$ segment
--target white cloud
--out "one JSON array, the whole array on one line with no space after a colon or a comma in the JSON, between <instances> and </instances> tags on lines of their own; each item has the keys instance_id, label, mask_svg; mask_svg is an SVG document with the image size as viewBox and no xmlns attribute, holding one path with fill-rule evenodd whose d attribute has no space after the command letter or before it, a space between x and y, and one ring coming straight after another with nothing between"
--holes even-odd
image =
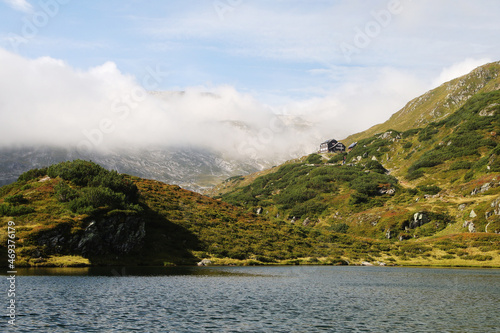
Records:
<instances>
[{"instance_id":1,"label":"white cloud","mask_svg":"<svg viewBox=\"0 0 500 333\"><path fill-rule=\"evenodd\" d=\"M279 159L291 158L312 152L323 139L334 138L340 139L354 132L363 130L378 122L382 122L422 90L423 84L410 74L388 68L366 72L360 69L350 77L340 89L328 93L325 97L299 101L293 101L278 107L271 107L257 100L253 96L240 93L230 86L204 87L187 88L183 93L169 93L158 95L146 95L135 78L120 72L112 61L85 71L72 68L63 61L47 57L31 60L0 49L0 109L2 120L0 124L0 141L3 146L25 144L70 145L100 149L135 146L140 148L163 146L190 145L207 147L228 153L237 158L273 156Z\"/></svg>"},{"instance_id":2,"label":"white cloud","mask_svg":"<svg viewBox=\"0 0 500 333\"><path fill-rule=\"evenodd\" d=\"M41 144L63 146L78 146L83 149L103 149L135 146L140 148L164 146L191 145L216 149L243 158L274 154L276 148L290 140L291 148L315 143L308 131L298 132L281 124L276 118L273 109L259 102L249 95L242 94L229 86L213 87L208 95L205 87L188 88L182 93L169 93L158 96L146 94L135 78L121 73L114 63L110 62L85 71L74 69L62 61L47 57L31 60L0 49L0 106L1 119L0 130L0 142L2 146Z\"/></svg>"},{"instance_id":3,"label":"white cloud","mask_svg":"<svg viewBox=\"0 0 500 333\"><path fill-rule=\"evenodd\" d=\"M487 58L477 59L468 58L463 61L454 64L450 66L443 69L438 77L433 81L432 86L436 87L444 83L466 74L478 67L487 63L491 62L491 60Z\"/></svg>"},{"instance_id":4,"label":"white cloud","mask_svg":"<svg viewBox=\"0 0 500 333\"><path fill-rule=\"evenodd\" d=\"M19 11L26 12L28 13L33 11L33 7L32 6L28 1L24 0L1 0L10 6L12 8Z\"/></svg>"}]
</instances>

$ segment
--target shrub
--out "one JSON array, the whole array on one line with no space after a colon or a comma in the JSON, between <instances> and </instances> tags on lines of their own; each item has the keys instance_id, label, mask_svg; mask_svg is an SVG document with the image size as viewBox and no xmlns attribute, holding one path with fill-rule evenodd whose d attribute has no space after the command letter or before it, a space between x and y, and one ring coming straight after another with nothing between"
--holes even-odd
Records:
<instances>
[{"instance_id":1,"label":"shrub","mask_svg":"<svg viewBox=\"0 0 500 333\"><path fill-rule=\"evenodd\" d=\"M458 170L467 169L471 169L473 165L473 163L468 161L456 161L450 166L450 170Z\"/></svg>"},{"instance_id":2,"label":"shrub","mask_svg":"<svg viewBox=\"0 0 500 333\"><path fill-rule=\"evenodd\" d=\"M316 217L328 208L327 204L320 202L314 199L312 199L300 204L298 204L293 207L290 212L290 216L295 216L296 218L305 217L309 217L311 218Z\"/></svg>"},{"instance_id":3,"label":"shrub","mask_svg":"<svg viewBox=\"0 0 500 333\"><path fill-rule=\"evenodd\" d=\"M330 231L341 233L347 233L349 227L347 224L343 223L333 223L329 228Z\"/></svg>"},{"instance_id":4,"label":"shrub","mask_svg":"<svg viewBox=\"0 0 500 333\"><path fill-rule=\"evenodd\" d=\"M82 189L82 190L78 197L70 201L69 208L74 212L80 214L91 214L101 207L107 207L113 209L122 208L126 208L126 199L124 193L117 193L106 187L98 186L100 187L89 187Z\"/></svg>"},{"instance_id":5,"label":"shrub","mask_svg":"<svg viewBox=\"0 0 500 333\"><path fill-rule=\"evenodd\" d=\"M397 179L391 176L376 173L372 173L366 174L365 173L353 179L349 184L351 188L356 190L358 193L370 196L380 195L380 185L389 184L395 185L397 183Z\"/></svg>"},{"instance_id":6,"label":"shrub","mask_svg":"<svg viewBox=\"0 0 500 333\"><path fill-rule=\"evenodd\" d=\"M43 168L39 169L33 169L26 172L25 172L18 177L18 181L27 181L41 177L47 175L47 168Z\"/></svg>"},{"instance_id":7,"label":"shrub","mask_svg":"<svg viewBox=\"0 0 500 333\"><path fill-rule=\"evenodd\" d=\"M421 185L417 187L421 192L425 194L429 194L433 195L437 194L442 190L440 187L433 185Z\"/></svg>"},{"instance_id":8,"label":"shrub","mask_svg":"<svg viewBox=\"0 0 500 333\"><path fill-rule=\"evenodd\" d=\"M276 204L282 204L284 209L288 209L293 208L296 204L301 203L313 198L315 196L315 192L311 190L306 189L301 186L294 186L285 189L276 200Z\"/></svg>"},{"instance_id":9,"label":"shrub","mask_svg":"<svg viewBox=\"0 0 500 333\"><path fill-rule=\"evenodd\" d=\"M54 165L50 166L47 171L48 176L52 178L60 177L65 180L70 181L77 185L82 186L87 186L92 179L97 176L101 172L106 170L100 166L92 162L85 161L81 160L76 160L71 162L64 162Z\"/></svg>"},{"instance_id":10,"label":"shrub","mask_svg":"<svg viewBox=\"0 0 500 333\"><path fill-rule=\"evenodd\" d=\"M311 164L320 164L322 163L322 159L321 155L317 154L314 153L309 155L306 160L306 163Z\"/></svg>"},{"instance_id":11,"label":"shrub","mask_svg":"<svg viewBox=\"0 0 500 333\"><path fill-rule=\"evenodd\" d=\"M365 168L371 171L373 171L381 174L385 174L387 171L382 165L381 163L375 160L371 160L366 164Z\"/></svg>"},{"instance_id":12,"label":"shrub","mask_svg":"<svg viewBox=\"0 0 500 333\"><path fill-rule=\"evenodd\" d=\"M344 156L345 157L349 154L345 153L339 153L337 154L328 160L328 163L337 163L344 160Z\"/></svg>"},{"instance_id":13,"label":"shrub","mask_svg":"<svg viewBox=\"0 0 500 333\"><path fill-rule=\"evenodd\" d=\"M428 141L432 139L434 135L438 133L438 129L434 128L433 124L432 123L428 126L419 131L418 140L421 142Z\"/></svg>"},{"instance_id":14,"label":"shrub","mask_svg":"<svg viewBox=\"0 0 500 333\"><path fill-rule=\"evenodd\" d=\"M68 202L76 198L78 195L77 191L73 189L67 184L63 181L60 181L54 188L57 197L60 202Z\"/></svg>"},{"instance_id":15,"label":"shrub","mask_svg":"<svg viewBox=\"0 0 500 333\"><path fill-rule=\"evenodd\" d=\"M405 142L402 147L405 149L407 149L411 148L413 144L410 142Z\"/></svg>"},{"instance_id":16,"label":"shrub","mask_svg":"<svg viewBox=\"0 0 500 333\"><path fill-rule=\"evenodd\" d=\"M365 194L359 193L356 193L352 194L349 200L349 204L353 205L357 205L362 204L368 202L369 198L369 196Z\"/></svg>"},{"instance_id":17,"label":"shrub","mask_svg":"<svg viewBox=\"0 0 500 333\"><path fill-rule=\"evenodd\" d=\"M0 207L0 216L19 216L29 214L35 211L34 207L24 205L14 206L6 204L1 204Z\"/></svg>"},{"instance_id":18,"label":"shrub","mask_svg":"<svg viewBox=\"0 0 500 333\"><path fill-rule=\"evenodd\" d=\"M402 133L402 138L408 138L413 136L418 133L419 133L420 129L418 128L414 128L416 129L411 129L406 131Z\"/></svg>"},{"instance_id":19,"label":"shrub","mask_svg":"<svg viewBox=\"0 0 500 333\"><path fill-rule=\"evenodd\" d=\"M5 197L5 202L12 204L22 204L27 203L28 200L25 199L23 194L20 193L15 195Z\"/></svg>"},{"instance_id":20,"label":"shrub","mask_svg":"<svg viewBox=\"0 0 500 333\"><path fill-rule=\"evenodd\" d=\"M406 189L407 193L408 193L413 196L418 194L418 189L414 188L408 188Z\"/></svg>"},{"instance_id":21,"label":"shrub","mask_svg":"<svg viewBox=\"0 0 500 333\"><path fill-rule=\"evenodd\" d=\"M471 180L472 180L472 179L474 176L474 171L472 170L468 171L464 176L464 181L467 182Z\"/></svg>"}]
</instances>

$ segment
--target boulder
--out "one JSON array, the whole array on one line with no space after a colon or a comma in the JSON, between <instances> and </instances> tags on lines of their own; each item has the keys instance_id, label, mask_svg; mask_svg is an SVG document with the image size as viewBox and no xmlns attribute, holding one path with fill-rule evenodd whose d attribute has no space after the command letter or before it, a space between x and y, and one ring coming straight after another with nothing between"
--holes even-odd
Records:
<instances>
[{"instance_id":1,"label":"boulder","mask_svg":"<svg viewBox=\"0 0 500 333\"><path fill-rule=\"evenodd\" d=\"M385 234L385 236L387 239L391 239L391 235L392 237L391 233L391 229L388 229Z\"/></svg>"},{"instance_id":2,"label":"boulder","mask_svg":"<svg viewBox=\"0 0 500 333\"><path fill-rule=\"evenodd\" d=\"M411 218L409 225L407 226L411 229L414 229L423 225L431 221L425 212L418 212L414 214L412 220Z\"/></svg>"},{"instance_id":3,"label":"boulder","mask_svg":"<svg viewBox=\"0 0 500 333\"><path fill-rule=\"evenodd\" d=\"M196 266L208 266L212 264L212 261L208 259L204 259L202 260L196 264L198 265Z\"/></svg>"}]
</instances>

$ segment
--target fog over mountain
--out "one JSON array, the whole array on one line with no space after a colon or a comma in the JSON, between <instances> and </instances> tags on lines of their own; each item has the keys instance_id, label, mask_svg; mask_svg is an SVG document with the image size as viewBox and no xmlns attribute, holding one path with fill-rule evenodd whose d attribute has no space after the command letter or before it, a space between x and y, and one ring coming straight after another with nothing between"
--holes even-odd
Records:
<instances>
[{"instance_id":1,"label":"fog over mountain","mask_svg":"<svg viewBox=\"0 0 500 333\"><path fill-rule=\"evenodd\" d=\"M143 159L161 169L169 156L185 156L171 166L171 173L178 168L195 169L201 176L210 165L217 165L220 170L212 174L221 177L258 170L314 151L321 141L332 138L340 139L382 121L427 86L424 81L403 72L387 69L374 73L361 72L351 77L337 91L325 93L325 97L291 102L281 105L267 105L254 98L250 92L242 93L230 86L189 87L179 91L159 91L160 84L169 78L162 65L147 67L141 79L121 72L113 62L106 62L100 66L84 70L73 68L62 61L48 57L29 59L0 49L0 109L1 115L0 138L3 160L2 170L10 170L9 182L19 172L45 162L36 151L44 153L50 163L71 158L92 158L110 167L120 166L119 172L131 171L145 177L153 175L130 165L132 159ZM478 64L479 60L468 60L464 64L447 69L441 76L459 71L466 71ZM186 178L156 176L162 180L177 183L185 182ZM16 166L8 166L6 161L13 158L12 152L17 152ZM125 158L128 162L109 161L111 156ZM20 150L27 156L24 162L18 159ZM58 153L50 152L49 148L60 149Z\"/></svg>"}]
</instances>

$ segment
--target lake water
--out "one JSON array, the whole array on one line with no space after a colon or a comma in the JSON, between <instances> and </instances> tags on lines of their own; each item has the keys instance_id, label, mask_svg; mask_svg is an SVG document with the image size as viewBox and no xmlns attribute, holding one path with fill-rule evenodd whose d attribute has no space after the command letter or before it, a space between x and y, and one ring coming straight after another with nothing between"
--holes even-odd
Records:
<instances>
[{"instance_id":1,"label":"lake water","mask_svg":"<svg viewBox=\"0 0 500 333\"><path fill-rule=\"evenodd\" d=\"M283 267L220 267L166 268L124 268L19 270L16 282L16 329L8 328L6 306L2 306L4 315L0 330L11 332L291 332L500 332L500 270L448 269L386 267L365 267L287 266ZM3 304L8 305L6 276L0 276L2 280Z\"/></svg>"}]
</instances>

